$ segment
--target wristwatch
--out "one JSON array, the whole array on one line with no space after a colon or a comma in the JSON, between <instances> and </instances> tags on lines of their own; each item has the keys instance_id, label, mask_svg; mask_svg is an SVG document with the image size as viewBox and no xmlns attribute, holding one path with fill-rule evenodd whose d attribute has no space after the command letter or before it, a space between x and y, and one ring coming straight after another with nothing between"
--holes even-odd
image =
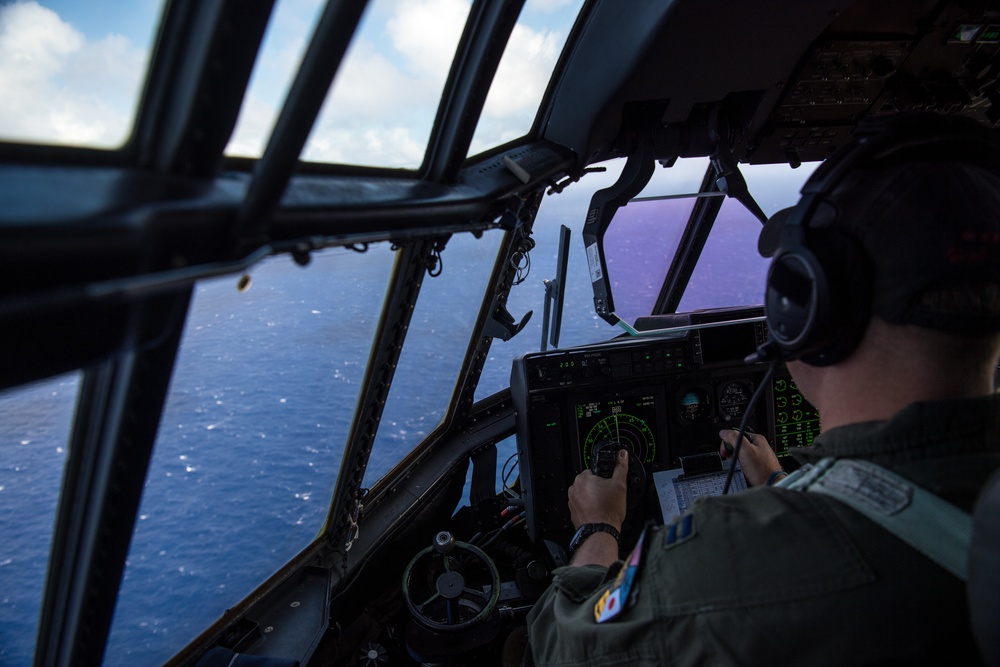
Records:
<instances>
[{"instance_id":1,"label":"wristwatch","mask_svg":"<svg viewBox=\"0 0 1000 667\"><path fill-rule=\"evenodd\" d=\"M569 552L572 553L583 544L586 539L595 533L600 532L605 532L611 535L620 546L620 531L612 525L607 523L587 523L581 525L569 543Z\"/></svg>"}]
</instances>

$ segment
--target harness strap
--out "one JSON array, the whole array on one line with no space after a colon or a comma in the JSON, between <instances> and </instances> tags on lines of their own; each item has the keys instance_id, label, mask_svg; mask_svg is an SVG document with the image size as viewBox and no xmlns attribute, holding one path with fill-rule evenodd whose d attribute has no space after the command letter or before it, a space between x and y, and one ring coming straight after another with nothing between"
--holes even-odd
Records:
<instances>
[{"instance_id":1,"label":"harness strap","mask_svg":"<svg viewBox=\"0 0 1000 667\"><path fill-rule=\"evenodd\" d=\"M773 486L782 488L820 493L836 498L861 513L964 581L968 579L968 557L972 527L971 515L881 466L864 460L824 458L815 464L807 464Z\"/></svg>"}]
</instances>

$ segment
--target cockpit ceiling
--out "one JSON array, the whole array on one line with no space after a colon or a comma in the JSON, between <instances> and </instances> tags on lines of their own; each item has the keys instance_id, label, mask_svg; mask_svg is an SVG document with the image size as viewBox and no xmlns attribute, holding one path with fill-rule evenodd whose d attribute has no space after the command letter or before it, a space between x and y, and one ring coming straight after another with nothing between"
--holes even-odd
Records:
<instances>
[{"instance_id":1,"label":"cockpit ceiling","mask_svg":"<svg viewBox=\"0 0 1000 667\"><path fill-rule=\"evenodd\" d=\"M542 137L572 148L587 162L627 152L629 134L636 130L620 120L629 104L657 105L662 123L683 133L720 107L727 117L737 158L750 163L792 163L823 159L845 139L859 118L896 112L930 110L972 116L991 126L1000 119L1000 95L997 82L1000 9L998 3L863 0L859 2L702 2L685 0L676 2L629 2L627 11L617 2L596 3L582 18L578 40L553 88ZM682 156L705 152L697 144L680 144L676 149ZM635 46L631 50L611 47L625 42Z\"/></svg>"}]
</instances>

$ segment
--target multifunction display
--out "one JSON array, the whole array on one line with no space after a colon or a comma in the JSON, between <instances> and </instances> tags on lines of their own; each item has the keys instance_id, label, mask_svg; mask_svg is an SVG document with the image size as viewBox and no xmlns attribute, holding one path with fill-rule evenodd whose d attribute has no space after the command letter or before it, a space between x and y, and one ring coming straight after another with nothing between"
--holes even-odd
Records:
<instances>
[{"instance_id":1,"label":"multifunction display","mask_svg":"<svg viewBox=\"0 0 1000 667\"><path fill-rule=\"evenodd\" d=\"M613 397L581 403L576 406L577 435L581 443L580 452L583 468L590 468L592 455L595 445L606 440L613 440L626 446L644 464L652 466L656 463L657 447L656 431L660 430L657 423L657 398L654 393L631 396Z\"/></svg>"},{"instance_id":2,"label":"multifunction display","mask_svg":"<svg viewBox=\"0 0 1000 667\"><path fill-rule=\"evenodd\" d=\"M788 456L790 447L810 446L814 438L820 432L820 423L818 411L806 400L790 377L780 377L772 381L773 436L771 440L779 457Z\"/></svg>"}]
</instances>

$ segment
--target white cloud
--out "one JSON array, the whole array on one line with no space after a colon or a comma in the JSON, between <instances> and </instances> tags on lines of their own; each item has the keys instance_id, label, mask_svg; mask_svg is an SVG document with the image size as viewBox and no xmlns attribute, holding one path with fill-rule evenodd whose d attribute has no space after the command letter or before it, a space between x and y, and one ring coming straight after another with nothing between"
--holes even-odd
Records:
<instances>
[{"instance_id":1,"label":"white cloud","mask_svg":"<svg viewBox=\"0 0 1000 667\"><path fill-rule=\"evenodd\" d=\"M303 159L378 166L414 168L420 165L443 87L470 8L468 0L419 0L393 3L382 8L390 10L383 25L372 20L354 40L304 152Z\"/></svg>"},{"instance_id":2,"label":"white cloud","mask_svg":"<svg viewBox=\"0 0 1000 667\"><path fill-rule=\"evenodd\" d=\"M524 135L529 131L565 38L563 34L550 30L535 30L520 23L515 26L488 95L470 150L474 154Z\"/></svg>"},{"instance_id":3,"label":"white cloud","mask_svg":"<svg viewBox=\"0 0 1000 667\"><path fill-rule=\"evenodd\" d=\"M448 72L469 12L470 4L467 0L411 0L396 4L394 13L387 23L387 31L392 41L394 49L405 57L408 68L421 78L427 78L442 86Z\"/></svg>"},{"instance_id":4,"label":"white cloud","mask_svg":"<svg viewBox=\"0 0 1000 667\"><path fill-rule=\"evenodd\" d=\"M266 143L269 138L276 120L276 106L272 103L261 100L255 88L251 91L244 100L234 133L225 150L226 154L233 156L260 157L263 153Z\"/></svg>"},{"instance_id":5,"label":"white cloud","mask_svg":"<svg viewBox=\"0 0 1000 667\"><path fill-rule=\"evenodd\" d=\"M148 55L120 35L109 35L98 41L91 41L52 11L32 0L18 2L0 7L0 129L4 139L106 147L120 145L130 130L140 82Z\"/></svg>"},{"instance_id":6,"label":"white cloud","mask_svg":"<svg viewBox=\"0 0 1000 667\"><path fill-rule=\"evenodd\" d=\"M564 37L551 31L536 31L519 23L514 29L489 94L484 114L493 117L507 117L528 111L533 115L543 94L563 42Z\"/></svg>"},{"instance_id":7,"label":"white cloud","mask_svg":"<svg viewBox=\"0 0 1000 667\"><path fill-rule=\"evenodd\" d=\"M375 165L386 167L395 167L400 166L410 168L421 163L423 157L426 139L417 140L413 135L413 128L402 126L388 127L381 126L353 129L332 128L319 134L317 138L311 140L305 151L304 158L313 161L347 164Z\"/></svg>"},{"instance_id":8,"label":"white cloud","mask_svg":"<svg viewBox=\"0 0 1000 667\"><path fill-rule=\"evenodd\" d=\"M396 66L369 41L359 38L352 46L350 54L336 78L303 154L305 160L380 166L414 168L420 165L440 93L440 84L435 90L423 77L415 77Z\"/></svg>"},{"instance_id":9,"label":"white cloud","mask_svg":"<svg viewBox=\"0 0 1000 667\"><path fill-rule=\"evenodd\" d=\"M559 11L574 4L578 0L533 0L532 6L539 11L549 13Z\"/></svg>"},{"instance_id":10,"label":"white cloud","mask_svg":"<svg viewBox=\"0 0 1000 667\"><path fill-rule=\"evenodd\" d=\"M0 8L0 63L4 65L2 82L6 84L15 79L22 83L32 74L51 76L59 72L66 57L80 49L84 41L83 36L69 25L61 21L56 13L40 6L35 2L18 2Z\"/></svg>"},{"instance_id":11,"label":"white cloud","mask_svg":"<svg viewBox=\"0 0 1000 667\"><path fill-rule=\"evenodd\" d=\"M378 52L374 44L367 40L359 39L352 45L351 50L336 78L330 95L327 114L330 120L340 123L362 122L369 124L373 122L386 123L405 115L415 106L436 106L440 93L440 87L435 90L428 90L429 84L425 78L411 76L392 63L386 56Z\"/></svg>"}]
</instances>

